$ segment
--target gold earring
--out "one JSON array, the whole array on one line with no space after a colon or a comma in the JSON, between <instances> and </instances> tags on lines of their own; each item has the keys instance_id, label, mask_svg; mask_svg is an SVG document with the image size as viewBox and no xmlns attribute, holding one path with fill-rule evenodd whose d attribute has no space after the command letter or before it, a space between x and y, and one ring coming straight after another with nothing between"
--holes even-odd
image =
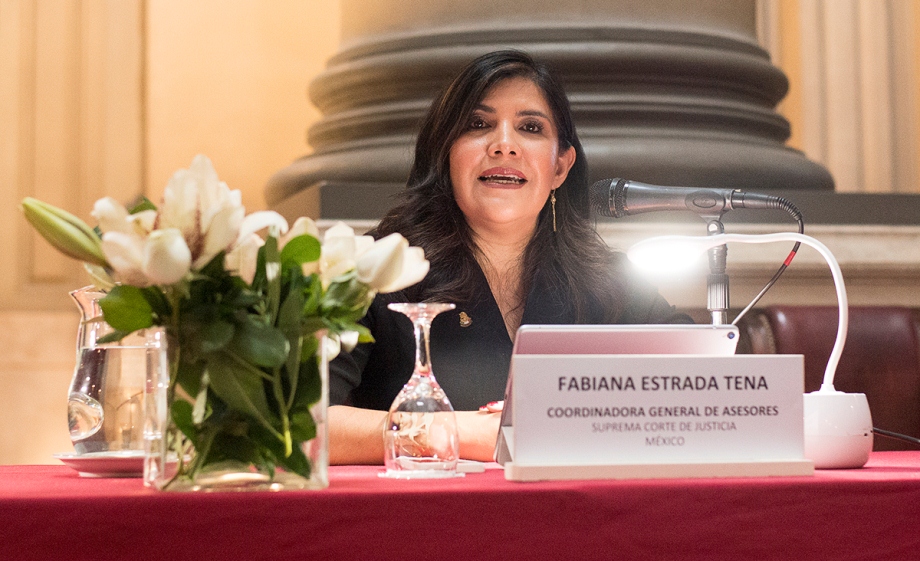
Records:
<instances>
[{"instance_id":1,"label":"gold earring","mask_svg":"<svg viewBox=\"0 0 920 561\"><path fill-rule=\"evenodd\" d=\"M556 210L555 206L556 202L555 193L555 188L551 192L551 200L550 198L552 210L553 228L554 233L557 231L556 218Z\"/></svg>"}]
</instances>

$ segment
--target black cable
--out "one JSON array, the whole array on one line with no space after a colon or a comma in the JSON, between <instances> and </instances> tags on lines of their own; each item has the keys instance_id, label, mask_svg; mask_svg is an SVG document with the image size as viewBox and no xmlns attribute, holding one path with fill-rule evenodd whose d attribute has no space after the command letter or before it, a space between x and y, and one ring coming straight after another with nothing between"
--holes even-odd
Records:
<instances>
[{"instance_id":1,"label":"black cable","mask_svg":"<svg viewBox=\"0 0 920 561\"><path fill-rule=\"evenodd\" d=\"M746 313L756 305L765 294L777 281L789 265L796 254L800 246L800 242L796 242L792 250L774 275L754 298L736 317L732 322L732 325L737 325L737 323ZM777 207L789 213L796 221L798 225L798 234L804 234L804 224L802 214L792 202L782 197L778 197Z\"/></svg>"},{"instance_id":2,"label":"black cable","mask_svg":"<svg viewBox=\"0 0 920 561\"><path fill-rule=\"evenodd\" d=\"M906 435L901 434L873 427L873 432L880 435L896 439L901 440L915 444L920 445L920 439Z\"/></svg>"}]
</instances>

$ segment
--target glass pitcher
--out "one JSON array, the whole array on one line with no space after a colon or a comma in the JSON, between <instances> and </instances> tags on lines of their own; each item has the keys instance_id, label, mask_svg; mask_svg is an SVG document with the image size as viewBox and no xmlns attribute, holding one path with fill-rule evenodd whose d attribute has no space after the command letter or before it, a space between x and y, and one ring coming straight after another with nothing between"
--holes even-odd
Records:
<instances>
[{"instance_id":1,"label":"glass pitcher","mask_svg":"<svg viewBox=\"0 0 920 561\"><path fill-rule=\"evenodd\" d=\"M68 396L68 421L72 443L77 454L136 453L143 456L144 444L143 435L144 393L147 365L145 338L144 333L136 333L114 343L98 344L97 339L114 331L103 319L99 301L106 294L90 285L70 293L82 314L77 337L76 365Z\"/></svg>"}]
</instances>

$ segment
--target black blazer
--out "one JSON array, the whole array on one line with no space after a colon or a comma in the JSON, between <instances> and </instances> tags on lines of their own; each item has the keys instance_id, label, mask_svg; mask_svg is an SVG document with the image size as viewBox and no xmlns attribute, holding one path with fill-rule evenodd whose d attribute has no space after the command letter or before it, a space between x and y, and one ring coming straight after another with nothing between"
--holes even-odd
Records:
<instances>
[{"instance_id":1,"label":"black blazer","mask_svg":"<svg viewBox=\"0 0 920 561\"><path fill-rule=\"evenodd\" d=\"M456 410L475 410L489 402L503 399L513 345L483 272L479 269L477 293L481 296L474 302L458 302L455 310L443 312L433 320L430 333L431 371ZM374 343L360 344L351 353L343 352L330 363L330 405L345 404L368 409L388 410L396 396L413 372L415 360L415 343L411 321L401 313L389 310L386 305L392 302L408 302L405 290L394 293L377 295L362 323L369 328L375 339ZM638 279L626 279L626 305L616 323L625 324L692 323L688 316L677 313L651 286ZM525 302L522 324L575 324L575 314L566 302L540 282L538 275ZM467 326L460 325L461 311L470 319Z\"/></svg>"}]
</instances>

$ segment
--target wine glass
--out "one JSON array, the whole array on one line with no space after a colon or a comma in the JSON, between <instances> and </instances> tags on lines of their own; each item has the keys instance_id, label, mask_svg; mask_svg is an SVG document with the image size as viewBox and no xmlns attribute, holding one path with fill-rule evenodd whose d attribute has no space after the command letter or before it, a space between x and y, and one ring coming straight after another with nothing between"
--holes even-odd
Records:
<instances>
[{"instance_id":1,"label":"wine glass","mask_svg":"<svg viewBox=\"0 0 920 561\"><path fill-rule=\"evenodd\" d=\"M437 303L393 303L388 305L389 309L403 313L413 322L416 345L416 358L414 372L391 405L384 429L384 437L386 477L407 478L434 478L455 476L459 454L459 442L456 416L453 408L444 392L435 379L431 371L429 347L429 333L432 320L441 312L454 309L455 304Z\"/></svg>"}]
</instances>

